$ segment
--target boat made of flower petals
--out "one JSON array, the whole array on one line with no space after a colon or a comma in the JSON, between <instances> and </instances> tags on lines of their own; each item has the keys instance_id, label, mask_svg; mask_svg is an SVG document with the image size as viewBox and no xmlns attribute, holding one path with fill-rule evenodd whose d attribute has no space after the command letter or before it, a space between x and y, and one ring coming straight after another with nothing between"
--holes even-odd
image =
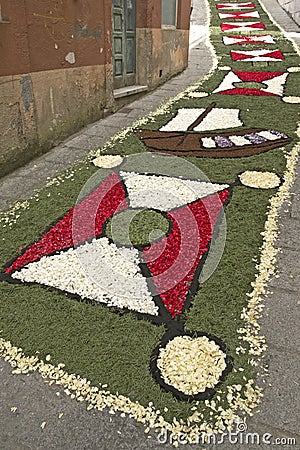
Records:
<instances>
[{"instance_id":1,"label":"boat made of flower petals","mask_svg":"<svg viewBox=\"0 0 300 450\"><path fill-rule=\"evenodd\" d=\"M259 128L252 128L235 131L237 127L243 126L243 122L239 119L239 110L230 108L215 108L216 104L214 101L205 109L187 108L179 109L176 116L165 125L157 131L151 130L141 130L137 133L142 142L153 152L167 153L180 156L194 156L218 158L231 157L231 158L238 157L250 156L271 150L288 144L291 140L288 136L276 130Z\"/></svg>"},{"instance_id":2,"label":"boat made of flower petals","mask_svg":"<svg viewBox=\"0 0 300 450\"><path fill-rule=\"evenodd\" d=\"M260 128L253 128L240 131L233 131L210 133L201 133L190 131L189 132L141 130L139 132L139 137L151 152L155 152L166 153L181 156L194 156L218 158L231 157L229 158L240 157L246 157L265 152L288 144L291 140L287 135L275 130L268 130Z\"/></svg>"}]
</instances>

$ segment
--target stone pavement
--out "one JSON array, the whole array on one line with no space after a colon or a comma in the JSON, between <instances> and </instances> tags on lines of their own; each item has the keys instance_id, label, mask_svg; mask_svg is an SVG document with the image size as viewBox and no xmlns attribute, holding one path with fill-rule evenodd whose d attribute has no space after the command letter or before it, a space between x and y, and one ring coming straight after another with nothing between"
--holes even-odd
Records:
<instances>
[{"instance_id":1,"label":"stone pavement","mask_svg":"<svg viewBox=\"0 0 300 450\"><path fill-rule=\"evenodd\" d=\"M37 374L12 376L10 365L0 360L1 393L0 398L0 449L7 450L72 450L167 449L175 448L167 444L161 445L154 435L146 435L142 426L131 419L112 416L106 412L86 411L86 406L70 399L56 386L49 387ZM282 249L278 262L280 276L271 283L272 296L267 300L262 325L269 347L266 358L269 366L269 374L260 413L248 421L248 431L261 434L268 433L275 438L296 438L298 446L285 445L285 440L277 448L300 448L299 416L299 374L300 364L299 337L300 249L299 239L300 229L300 176L294 184L291 202L283 206L280 224L282 231L278 244ZM32 195L35 189L43 186L47 178L55 176L74 162L85 157L89 150L102 146L106 140L138 118L154 110L162 103L205 75L212 66L212 58L203 36L207 33L205 11L198 4L194 6L192 21L192 43L189 66L183 73L149 94L127 106L113 115L91 125L45 155L33 161L0 181L0 209L6 209L11 202L25 199ZM275 20L300 44L300 30L274 0L263 0ZM226 442L215 447L242 449L271 448L266 444L231 444ZM202 448L202 445L188 446L184 449ZM41 422L47 422L44 429L40 428ZM196 38L200 31L202 36Z\"/></svg>"}]
</instances>

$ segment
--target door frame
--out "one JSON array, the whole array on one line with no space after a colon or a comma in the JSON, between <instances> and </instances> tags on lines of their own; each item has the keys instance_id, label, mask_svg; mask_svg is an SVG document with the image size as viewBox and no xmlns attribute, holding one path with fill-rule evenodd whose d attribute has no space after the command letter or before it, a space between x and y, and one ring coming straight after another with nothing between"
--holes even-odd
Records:
<instances>
[{"instance_id":1,"label":"door frame","mask_svg":"<svg viewBox=\"0 0 300 450\"><path fill-rule=\"evenodd\" d=\"M135 85L136 83L136 0L113 0L112 5L112 41L113 63L113 83L114 89Z\"/></svg>"}]
</instances>

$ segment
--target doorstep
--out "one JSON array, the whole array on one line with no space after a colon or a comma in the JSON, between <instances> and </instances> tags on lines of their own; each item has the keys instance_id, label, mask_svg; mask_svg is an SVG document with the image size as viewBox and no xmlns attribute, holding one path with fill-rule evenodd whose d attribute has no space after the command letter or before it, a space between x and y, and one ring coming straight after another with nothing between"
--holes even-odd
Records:
<instances>
[{"instance_id":1,"label":"doorstep","mask_svg":"<svg viewBox=\"0 0 300 450\"><path fill-rule=\"evenodd\" d=\"M128 86L117 89L113 91L113 95L115 99L124 97L146 91L148 90L148 86L142 85L134 85L132 86Z\"/></svg>"}]
</instances>

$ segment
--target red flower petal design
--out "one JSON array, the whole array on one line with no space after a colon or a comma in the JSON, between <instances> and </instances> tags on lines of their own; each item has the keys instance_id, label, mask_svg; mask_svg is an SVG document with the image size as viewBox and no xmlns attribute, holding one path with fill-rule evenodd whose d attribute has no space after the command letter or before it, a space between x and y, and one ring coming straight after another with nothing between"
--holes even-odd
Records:
<instances>
[{"instance_id":1,"label":"red flower petal design","mask_svg":"<svg viewBox=\"0 0 300 450\"><path fill-rule=\"evenodd\" d=\"M23 254L18 257L6 270L7 274L31 262L37 261L42 257L67 248L101 234L104 222L118 210L125 209L128 205L126 201L126 195L118 174L113 173L101 183L101 185L74 207L59 221L48 231L42 235L41 239L28 247ZM73 220L74 216L77 219Z\"/></svg>"},{"instance_id":2,"label":"red flower petal design","mask_svg":"<svg viewBox=\"0 0 300 450\"><path fill-rule=\"evenodd\" d=\"M168 215L173 224L172 232L163 240L145 248L142 255L152 275L154 284L166 308L173 318L182 311L190 288L193 281L202 256L208 250L208 246L212 237L213 230L219 216L221 208L229 196L229 191L225 190L217 193L171 212Z\"/></svg>"}]
</instances>

